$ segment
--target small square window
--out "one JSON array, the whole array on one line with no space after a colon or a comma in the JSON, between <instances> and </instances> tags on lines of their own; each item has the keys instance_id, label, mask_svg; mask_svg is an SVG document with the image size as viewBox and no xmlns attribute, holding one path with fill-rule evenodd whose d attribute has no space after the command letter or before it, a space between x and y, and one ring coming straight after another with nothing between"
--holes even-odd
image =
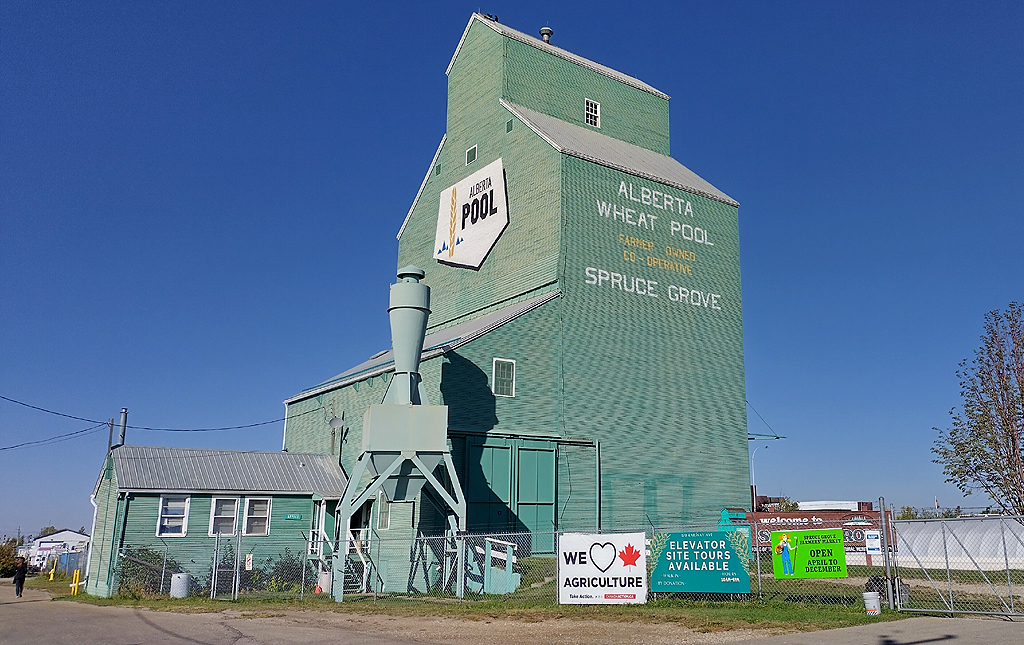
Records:
<instances>
[{"instance_id":1,"label":"small square window","mask_svg":"<svg viewBox=\"0 0 1024 645\"><path fill-rule=\"evenodd\" d=\"M246 498L245 521L243 535L250 536L265 536L269 534L269 525L271 502L271 498Z\"/></svg>"},{"instance_id":2,"label":"small square window","mask_svg":"<svg viewBox=\"0 0 1024 645\"><path fill-rule=\"evenodd\" d=\"M441 173L441 164L439 163L437 164L436 164L434 168L434 172L435 176L439 176Z\"/></svg>"},{"instance_id":3,"label":"small square window","mask_svg":"<svg viewBox=\"0 0 1024 645\"><path fill-rule=\"evenodd\" d=\"M506 132L508 133L512 131L513 129L513 120L509 119L506 124Z\"/></svg>"},{"instance_id":4,"label":"small square window","mask_svg":"<svg viewBox=\"0 0 1024 645\"><path fill-rule=\"evenodd\" d=\"M160 500L160 507L156 535L160 537L181 537L186 536L190 496L162 496Z\"/></svg>"},{"instance_id":5,"label":"small square window","mask_svg":"<svg viewBox=\"0 0 1024 645\"><path fill-rule=\"evenodd\" d=\"M508 397L515 397L515 360L494 358L493 362L492 371L492 391L495 396Z\"/></svg>"},{"instance_id":6,"label":"small square window","mask_svg":"<svg viewBox=\"0 0 1024 645\"><path fill-rule=\"evenodd\" d=\"M210 536L223 535L233 536L236 530L237 518L238 498L220 498L216 497L211 500L211 513L209 533Z\"/></svg>"},{"instance_id":7,"label":"small square window","mask_svg":"<svg viewBox=\"0 0 1024 645\"><path fill-rule=\"evenodd\" d=\"M597 102L590 99L585 99L585 123L590 126L597 128L600 128L600 104Z\"/></svg>"},{"instance_id":8,"label":"small square window","mask_svg":"<svg viewBox=\"0 0 1024 645\"><path fill-rule=\"evenodd\" d=\"M466 151L466 165L473 163L477 158L477 146L475 145Z\"/></svg>"}]
</instances>

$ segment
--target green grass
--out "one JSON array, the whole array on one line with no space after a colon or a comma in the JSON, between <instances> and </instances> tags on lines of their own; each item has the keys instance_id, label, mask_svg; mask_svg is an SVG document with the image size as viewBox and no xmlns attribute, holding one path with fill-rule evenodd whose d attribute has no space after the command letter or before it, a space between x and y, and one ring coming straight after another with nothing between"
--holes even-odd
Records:
<instances>
[{"instance_id":1,"label":"green grass","mask_svg":"<svg viewBox=\"0 0 1024 645\"><path fill-rule=\"evenodd\" d=\"M207 598L170 599L165 597L143 598L98 598L83 594L70 597L66 580L50 582L42 577L29 579L29 587L49 591L56 599L102 606L126 606L185 613L217 612L232 609L256 616L284 610L328 611L341 613L425 617L444 617L469 620L507 619L534 622L551 619L600 620L622 622L672 623L703 632L723 631L735 629L759 629L785 631L807 631L836 628L899 619L902 615L884 610L881 616L867 616L860 605L842 605L774 600L738 602L706 602L669 598L664 598L641 605L559 605L554 602L554 583L550 582L536 588L525 587L507 596L460 602L451 598L378 595L376 603L371 595L348 595L345 603L336 603L326 594L307 596L305 600L249 596L235 601L211 600Z\"/></svg>"}]
</instances>

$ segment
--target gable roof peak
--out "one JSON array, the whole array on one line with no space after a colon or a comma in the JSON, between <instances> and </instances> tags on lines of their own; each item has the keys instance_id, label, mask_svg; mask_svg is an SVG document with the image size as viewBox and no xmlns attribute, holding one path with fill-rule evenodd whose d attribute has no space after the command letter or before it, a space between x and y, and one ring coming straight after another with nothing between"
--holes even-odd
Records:
<instances>
[{"instance_id":1,"label":"gable roof peak","mask_svg":"<svg viewBox=\"0 0 1024 645\"><path fill-rule=\"evenodd\" d=\"M671 99L669 95L636 78L590 60L507 26L489 17L479 13L473 12L450 62L446 70L446 75L450 74L452 68L459 54L469 32L474 22L478 22L490 28L499 34L558 57L627 85L667 100Z\"/></svg>"}]
</instances>

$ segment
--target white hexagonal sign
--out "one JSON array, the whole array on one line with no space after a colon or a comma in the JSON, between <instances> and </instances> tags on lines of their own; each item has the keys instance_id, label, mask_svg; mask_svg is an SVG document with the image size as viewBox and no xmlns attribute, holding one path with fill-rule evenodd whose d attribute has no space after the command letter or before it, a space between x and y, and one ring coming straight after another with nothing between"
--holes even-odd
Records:
<instances>
[{"instance_id":1,"label":"white hexagonal sign","mask_svg":"<svg viewBox=\"0 0 1024 645\"><path fill-rule=\"evenodd\" d=\"M478 270L509 223L505 175L500 158L441 192L435 240L435 259L444 264Z\"/></svg>"}]
</instances>

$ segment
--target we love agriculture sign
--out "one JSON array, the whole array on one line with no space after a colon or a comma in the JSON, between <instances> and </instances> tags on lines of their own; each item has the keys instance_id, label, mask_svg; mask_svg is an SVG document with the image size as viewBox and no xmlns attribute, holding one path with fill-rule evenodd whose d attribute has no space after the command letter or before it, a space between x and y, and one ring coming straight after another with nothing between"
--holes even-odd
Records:
<instances>
[{"instance_id":1,"label":"we love agriculture sign","mask_svg":"<svg viewBox=\"0 0 1024 645\"><path fill-rule=\"evenodd\" d=\"M621 604L646 602L647 592L647 572L645 554L645 534L641 532L624 534L565 534L559 537L558 560L558 592L560 604Z\"/></svg>"}]
</instances>

